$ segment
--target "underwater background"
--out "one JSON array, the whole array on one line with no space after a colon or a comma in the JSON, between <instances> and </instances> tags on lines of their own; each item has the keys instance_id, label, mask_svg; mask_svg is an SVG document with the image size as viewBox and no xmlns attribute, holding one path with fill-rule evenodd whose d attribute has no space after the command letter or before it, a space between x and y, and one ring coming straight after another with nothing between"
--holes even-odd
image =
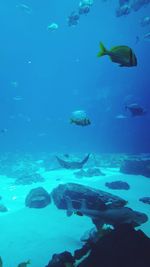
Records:
<instances>
[{"instance_id":1,"label":"underwater background","mask_svg":"<svg viewBox=\"0 0 150 267\"><path fill-rule=\"evenodd\" d=\"M0 0L1 38L0 47L1 55L0 66L1 72L0 76L1 90L1 128L8 129L7 133L1 136L1 151L28 151L32 152L41 151L62 151L68 152L72 151L83 152L89 151L106 152L149 152L150 121L149 116L135 118L117 119L117 115L122 114L126 115L124 104L137 102L148 110L150 93L149 88L149 63L150 59L149 46L149 41L144 41L143 36L148 30L149 26L142 28L140 22L144 15L149 15L150 7L149 5L126 16L116 17L114 12L118 6L118 1L95 1L89 13L81 16L78 25L70 28L67 24L67 19L71 12L78 10L79 0L57 1L24 1L32 9L30 14L20 7L16 7L17 1ZM97 58L100 40L108 49L116 45L124 44L133 48L138 58L138 66L134 68L119 68L116 64L112 64L108 57ZM86 110L92 122L90 127L75 127L69 123L71 111L80 109ZM59 25L57 30L53 32L47 31L47 27L51 22L55 22ZM136 36L139 36L140 40L136 45ZM19 101L14 99L19 96Z\"/></svg>"},{"instance_id":2,"label":"underwater background","mask_svg":"<svg viewBox=\"0 0 150 267\"><path fill-rule=\"evenodd\" d=\"M14 266L25 267L29 264L33 267L52 266L47 265L54 253L59 253L66 250L72 253L82 246L81 236L94 225L90 216L76 216L66 217L67 206L60 207L52 193L55 188L72 183L105 191L104 195L109 193L126 201L127 207L147 215L139 225L146 235L150 237L149 207L150 201L150 134L150 5L148 0L46 0L40 1L27 0L23 1L9 0L0 0L0 23L1 27L0 50L0 178L0 255L3 260L0 266L9 267ZM101 41L108 50L115 46L126 45L134 52L137 58L137 66L121 67L111 61L108 56L97 57ZM31 190L41 187L45 189L44 196L49 197L43 207L34 208L27 204L27 197ZM77 111L84 111L90 121L89 125L79 125L79 122L71 123L72 114ZM115 188L107 187L106 182L121 181L127 184ZM143 113L134 117L134 104L137 104ZM86 7L83 14L79 14L80 8L85 1ZM80 163L85 160L81 167L73 167L74 163ZM39 194L39 201L43 200L42 190ZM139 199L148 197L146 204ZM128 165L128 160L133 162L134 167ZM147 17L146 24L142 24L145 17ZM67 161L70 165L66 168Z\"/></svg>"}]
</instances>

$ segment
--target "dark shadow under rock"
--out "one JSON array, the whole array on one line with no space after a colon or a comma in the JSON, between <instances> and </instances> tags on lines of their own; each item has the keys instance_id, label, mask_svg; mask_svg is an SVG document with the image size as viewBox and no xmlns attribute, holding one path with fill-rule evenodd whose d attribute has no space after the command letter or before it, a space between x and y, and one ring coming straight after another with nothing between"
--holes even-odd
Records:
<instances>
[{"instance_id":1,"label":"dark shadow under rock","mask_svg":"<svg viewBox=\"0 0 150 267\"><path fill-rule=\"evenodd\" d=\"M76 177L77 178L89 177L98 176L104 176L105 174L101 172L99 168L88 168L87 170L81 169L80 171L74 172L74 174Z\"/></svg>"},{"instance_id":2,"label":"dark shadow under rock","mask_svg":"<svg viewBox=\"0 0 150 267\"><path fill-rule=\"evenodd\" d=\"M50 204L51 202L51 198L49 194L44 188L40 187L32 189L26 197L25 201L25 205L30 208L43 208Z\"/></svg>"},{"instance_id":3,"label":"dark shadow under rock","mask_svg":"<svg viewBox=\"0 0 150 267\"><path fill-rule=\"evenodd\" d=\"M143 232L139 230L137 231L133 229L131 225L127 224L123 224L118 227L105 236L100 239L97 243L91 245L91 251L88 257L83 260L77 267L92 267L90 266L99 267L150 267L150 240ZM76 250L75 255L80 253Z\"/></svg>"},{"instance_id":4,"label":"dark shadow under rock","mask_svg":"<svg viewBox=\"0 0 150 267\"><path fill-rule=\"evenodd\" d=\"M131 159L125 160L122 164L120 168L120 172L127 174L144 175L142 176L150 177L150 160L142 159L143 158L139 159Z\"/></svg>"},{"instance_id":5,"label":"dark shadow under rock","mask_svg":"<svg viewBox=\"0 0 150 267\"><path fill-rule=\"evenodd\" d=\"M107 182L106 181L105 186L111 189L122 190L129 190L130 188L129 184L127 182L119 181L114 181L112 182Z\"/></svg>"},{"instance_id":6,"label":"dark shadow under rock","mask_svg":"<svg viewBox=\"0 0 150 267\"><path fill-rule=\"evenodd\" d=\"M2 204L0 204L0 212L7 212L8 211L7 207Z\"/></svg>"},{"instance_id":7,"label":"dark shadow under rock","mask_svg":"<svg viewBox=\"0 0 150 267\"><path fill-rule=\"evenodd\" d=\"M39 182L44 182L45 180L43 176L42 176L38 173L24 173L20 174L20 178L19 176L15 181L15 184L20 185L26 185Z\"/></svg>"}]
</instances>

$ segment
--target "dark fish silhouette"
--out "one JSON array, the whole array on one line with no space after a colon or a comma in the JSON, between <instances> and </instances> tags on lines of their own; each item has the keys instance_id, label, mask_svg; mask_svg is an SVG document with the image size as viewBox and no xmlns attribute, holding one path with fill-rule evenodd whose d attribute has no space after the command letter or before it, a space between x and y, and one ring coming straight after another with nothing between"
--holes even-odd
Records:
<instances>
[{"instance_id":1,"label":"dark fish silhouette","mask_svg":"<svg viewBox=\"0 0 150 267\"><path fill-rule=\"evenodd\" d=\"M74 161L72 162L63 160L56 156L56 158L61 166L64 168L69 169L81 169L86 162L88 161L90 154L89 154L80 162L74 162Z\"/></svg>"},{"instance_id":2,"label":"dark fish silhouette","mask_svg":"<svg viewBox=\"0 0 150 267\"><path fill-rule=\"evenodd\" d=\"M127 105L126 104L125 109L130 111L133 117L138 116L142 116L147 114L147 111L142 107L136 103L132 103L134 104Z\"/></svg>"}]
</instances>

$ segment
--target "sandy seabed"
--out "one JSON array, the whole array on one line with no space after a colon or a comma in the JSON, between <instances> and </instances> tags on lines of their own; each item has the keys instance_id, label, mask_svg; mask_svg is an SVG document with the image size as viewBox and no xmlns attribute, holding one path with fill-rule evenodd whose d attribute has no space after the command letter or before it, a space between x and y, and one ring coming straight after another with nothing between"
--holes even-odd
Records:
<instances>
[{"instance_id":1,"label":"sandy seabed","mask_svg":"<svg viewBox=\"0 0 150 267\"><path fill-rule=\"evenodd\" d=\"M54 253L59 253L67 250L71 252L82 246L81 237L85 232L93 227L93 225L90 218L84 216L82 217L74 215L70 217L66 217L66 211L57 209L55 205L52 203L45 208L39 209L31 209L25 207L25 197L31 189L41 186L45 188L49 193L60 184L65 183L72 182L90 186L97 189L100 189L121 197L128 201L128 206L138 211L146 213L149 217L149 221L140 227L150 238L150 206L139 201L139 198L146 196L150 196L150 179L142 176L129 175L121 174L117 168L103 168L101 169L107 176L100 176L89 178L86 177L81 179L75 178L73 171L67 170L58 170L46 172L41 171L41 175L45 178L45 182L39 183L35 183L31 185L13 185L13 179L5 176L0 176L0 185L1 183L0 194L2 197L2 203L8 208L8 212L0 214L0 256L3 258L3 267L17 267L18 263L31 259L31 267L45 267ZM109 189L105 186L105 182L117 181L118 180L126 181L130 186L130 190L113 190Z\"/></svg>"}]
</instances>

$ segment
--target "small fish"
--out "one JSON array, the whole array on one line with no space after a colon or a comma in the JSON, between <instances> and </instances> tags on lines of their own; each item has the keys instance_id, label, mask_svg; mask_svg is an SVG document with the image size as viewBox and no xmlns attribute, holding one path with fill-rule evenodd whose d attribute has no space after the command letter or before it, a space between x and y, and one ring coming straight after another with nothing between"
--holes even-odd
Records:
<instances>
[{"instance_id":1,"label":"small fish","mask_svg":"<svg viewBox=\"0 0 150 267\"><path fill-rule=\"evenodd\" d=\"M20 3L16 5L16 9L17 8L21 10L25 13L30 15L32 12L32 10L29 6L22 3Z\"/></svg>"},{"instance_id":2,"label":"small fish","mask_svg":"<svg viewBox=\"0 0 150 267\"><path fill-rule=\"evenodd\" d=\"M119 119L126 119L127 117L125 115L121 114L118 115L114 118Z\"/></svg>"},{"instance_id":3,"label":"small fish","mask_svg":"<svg viewBox=\"0 0 150 267\"><path fill-rule=\"evenodd\" d=\"M72 12L70 16L68 16L68 20L67 20L68 22L68 26L76 26L78 24L80 16L79 15L77 12Z\"/></svg>"},{"instance_id":4,"label":"small fish","mask_svg":"<svg viewBox=\"0 0 150 267\"><path fill-rule=\"evenodd\" d=\"M146 34L145 34L143 38L145 40L150 41L150 32Z\"/></svg>"},{"instance_id":5,"label":"small fish","mask_svg":"<svg viewBox=\"0 0 150 267\"><path fill-rule=\"evenodd\" d=\"M140 40L140 37L138 36L136 36L135 44L138 44Z\"/></svg>"},{"instance_id":6,"label":"small fish","mask_svg":"<svg viewBox=\"0 0 150 267\"><path fill-rule=\"evenodd\" d=\"M144 27L150 24L150 16L145 16L145 17L141 19L140 25L143 27Z\"/></svg>"},{"instance_id":7,"label":"small fish","mask_svg":"<svg viewBox=\"0 0 150 267\"><path fill-rule=\"evenodd\" d=\"M109 56L112 62L117 63L118 63L120 67L130 67L137 66L137 59L133 51L130 47L126 46L116 46L112 48L109 50L106 49L102 43L100 43L100 51L97 56L99 57L107 55Z\"/></svg>"},{"instance_id":8,"label":"small fish","mask_svg":"<svg viewBox=\"0 0 150 267\"><path fill-rule=\"evenodd\" d=\"M73 124L75 124L79 126L87 126L91 124L90 120L87 118L83 119L79 119L81 120L77 119L78 120L74 119L70 119L70 123Z\"/></svg>"},{"instance_id":9,"label":"small fish","mask_svg":"<svg viewBox=\"0 0 150 267\"><path fill-rule=\"evenodd\" d=\"M27 267L28 264L31 264L31 261L29 259L28 261L20 263L17 267Z\"/></svg>"},{"instance_id":10,"label":"small fish","mask_svg":"<svg viewBox=\"0 0 150 267\"><path fill-rule=\"evenodd\" d=\"M134 104L127 105L126 104L125 109L130 111L133 117L137 116L141 116L146 115L147 111L142 107L136 103L132 103Z\"/></svg>"},{"instance_id":11,"label":"small fish","mask_svg":"<svg viewBox=\"0 0 150 267\"><path fill-rule=\"evenodd\" d=\"M52 24L48 25L47 29L52 32L57 30L59 26L58 25L57 23L50 23Z\"/></svg>"},{"instance_id":12,"label":"small fish","mask_svg":"<svg viewBox=\"0 0 150 267\"><path fill-rule=\"evenodd\" d=\"M129 4L125 4L121 6L116 10L116 16L119 17L129 15L129 14L131 11L131 6Z\"/></svg>"}]
</instances>

